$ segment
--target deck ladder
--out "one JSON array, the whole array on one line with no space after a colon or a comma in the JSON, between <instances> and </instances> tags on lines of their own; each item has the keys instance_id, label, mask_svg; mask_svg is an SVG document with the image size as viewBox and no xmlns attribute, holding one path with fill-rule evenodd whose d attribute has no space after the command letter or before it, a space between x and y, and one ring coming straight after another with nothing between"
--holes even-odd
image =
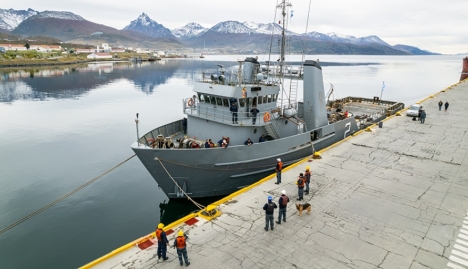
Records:
<instances>
[{"instance_id":1,"label":"deck ladder","mask_svg":"<svg viewBox=\"0 0 468 269\"><path fill-rule=\"evenodd\" d=\"M297 110L297 96L298 82L298 78L291 78L290 83L289 97L289 101L290 107L291 107Z\"/></svg>"}]
</instances>

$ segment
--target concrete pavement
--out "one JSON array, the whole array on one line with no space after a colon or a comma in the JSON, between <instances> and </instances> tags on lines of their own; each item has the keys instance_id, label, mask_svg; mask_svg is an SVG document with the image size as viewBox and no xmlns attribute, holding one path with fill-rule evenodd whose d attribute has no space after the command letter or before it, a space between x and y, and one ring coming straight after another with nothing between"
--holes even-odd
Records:
<instances>
[{"instance_id":1,"label":"concrete pavement","mask_svg":"<svg viewBox=\"0 0 468 269\"><path fill-rule=\"evenodd\" d=\"M371 132L364 132L322 152L322 159L304 161L282 173L282 184L275 185L275 177L233 198L217 207L223 214L210 222L199 217L194 225L183 224L174 228L175 233L168 236L171 244L178 230L183 229L188 236L188 253L191 268L409 268L468 268L468 134L467 101L468 83L461 83L422 101L427 114L425 125L406 116L390 118L383 123L383 128L374 127ZM134 246L94 266L98 268L180 268L175 249L168 249L168 261L157 260L155 244L143 250ZM274 231L265 231L265 214L262 208L267 201L267 196L272 195L277 204L283 188L291 199L287 212L287 222L275 226ZM311 215L304 214L299 218L294 204L297 199L297 188L294 183L298 174L304 171L308 164L312 169L311 195L304 195L304 200L313 206ZM441 100L451 103L447 112L439 111L437 103ZM275 210L275 221L279 213Z\"/></svg>"}]
</instances>

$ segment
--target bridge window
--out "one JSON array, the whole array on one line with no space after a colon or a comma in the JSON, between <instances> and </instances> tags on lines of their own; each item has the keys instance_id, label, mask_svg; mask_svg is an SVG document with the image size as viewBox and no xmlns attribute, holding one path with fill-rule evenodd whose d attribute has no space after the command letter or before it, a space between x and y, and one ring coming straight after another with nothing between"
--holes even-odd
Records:
<instances>
[{"instance_id":1,"label":"bridge window","mask_svg":"<svg viewBox=\"0 0 468 269\"><path fill-rule=\"evenodd\" d=\"M224 107L229 107L229 102L227 98L224 98L223 101Z\"/></svg>"},{"instance_id":2,"label":"bridge window","mask_svg":"<svg viewBox=\"0 0 468 269\"><path fill-rule=\"evenodd\" d=\"M254 97L253 99L252 106L257 106L257 97Z\"/></svg>"},{"instance_id":3,"label":"bridge window","mask_svg":"<svg viewBox=\"0 0 468 269\"><path fill-rule=\"evenodd\" d=\"M268 103L268 98L265 94L265 96L263 96L263 103ZM271 99L270 97L270 101L271 103Z\"/></svg>"},{"instance_id":4,"label":"bridge window","mask_svg":"<svg viewBox=\"0 0 468 269\"><path fill-rule=\"evenodd\" d=\"M273 97L273 102L276 102L277 100L277 94L274 94Z\"/></svg>"},{"instance_id":5,"label":"bridge window","mask_svg":"<svg viewBox=\"0 0 468 269\"><path fill-rule=\"evenodd\" d=\"M263 103L262 101L262 97L260 96L258 99L258 103L259 105Z\"/></svg>"},{"instance_id":6,"label":"bridge window","mask_svg":"<svg viewBox=\"0 0 468 269\"><path fill-rule=\"evenodd\" d=\"M210 103L210 96L208 95L206 95L205 101L206 103Z\"/></svg>"},{"instance_id":7,"label":"bridge window","mask_svg":"<svg viewBox=\"0 0 468 269\"><path fill-rule=\"evenodd\" d=\"M217 97L216 99L217 103L218 106L222 106L223 105L222 100L222 98L221 97Z\"/></svg>"},{"instance_id":8,"label":"bridge window","mask_svg":"<svg viewBox=\"0 0 468 269\"><path fill-rule=\"evenodd\" d=\"M269 104L271 101L272 103L272 95L269 95L267 96Z\"/></svg>"},{"instance_id":9,"label":"bridge window","mask_svg":"<svg viewBox=\"0 0 468 269\"><path fill-rule=\"evenodd\" d=\"M211 103L211 104L216 105L216 98L213 96L210 97Z\"/></svg>"},{"instance_id":10,"label":"bridge window","mask_svg":"<svg viewBox=\"0 0 468 269\"><path fill-rule=\"evenodd\" d=\"M205 100L204 95L199 93L198 95L199 97L199 101L201 102L205 102Z\"/></svg>"},{"instance_id":11,"label":"bridge window","mask_svg":"<svg viewBox=\"0 0 468 269\"><path fill-rule=\"evenodd\" d=\"M245 107L245 102L246 102L245 98L241 98L240 100L239 98L239 103L240 107Z\"/></svg>"}]
</instances>

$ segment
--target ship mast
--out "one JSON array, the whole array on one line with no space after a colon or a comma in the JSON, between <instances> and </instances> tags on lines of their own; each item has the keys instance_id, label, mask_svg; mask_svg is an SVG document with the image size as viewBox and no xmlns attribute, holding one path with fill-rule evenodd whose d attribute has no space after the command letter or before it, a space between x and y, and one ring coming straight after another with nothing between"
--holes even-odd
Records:
<instances>
[{"instance_id":1,"label":"ship mast","mask_svg":"<svg viewBox=\"0 0 468 269\"><path fill-rule=\"evenodd\" d=\"M279 60L280 72L279 72L282 76L283 72L283 68L285 57L286 38L285 37L285 25L287 12L287 8L292 6L293 5L287 1L289 0L283 0L281 4L276 7L280 9L281 9L283 19L282 20L282 24L281 41L281 45L280 58Z\"/></svg>"}]
</instances>

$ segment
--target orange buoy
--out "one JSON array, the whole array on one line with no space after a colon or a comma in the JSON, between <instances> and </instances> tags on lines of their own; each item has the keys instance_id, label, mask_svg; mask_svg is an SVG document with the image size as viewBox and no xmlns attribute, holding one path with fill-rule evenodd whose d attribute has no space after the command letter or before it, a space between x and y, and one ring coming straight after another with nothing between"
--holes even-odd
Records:
<instances>
[{"instance_id":1,"label":"orange buoy","mask_svg":"<svg viewBox=\"0 0 468 269\"><path fill-rule=\"evenodd\" d=\"M269 112L265 112L263 117L264 121L265 122L269 122L271 120L271 116Z\"/></svg>"}]
</instances>

